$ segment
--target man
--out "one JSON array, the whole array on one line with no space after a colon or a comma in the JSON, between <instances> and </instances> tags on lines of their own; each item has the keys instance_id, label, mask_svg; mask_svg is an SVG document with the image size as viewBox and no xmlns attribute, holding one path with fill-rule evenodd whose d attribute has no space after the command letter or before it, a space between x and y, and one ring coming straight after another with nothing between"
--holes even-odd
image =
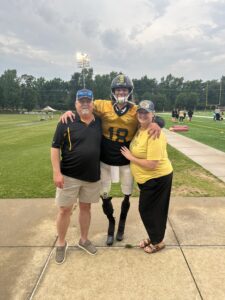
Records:
<instances>
[{"instance_id":1,"label":"man","mask_svg":"<svg viewBox=\"0 0 225 300\"><path fill-rule=\"evenodd\" d=\"M194 113L192 109L190 109L188 110L188 114L189 122L193 121L192 120L192 118Z\"/></svg>"},{"instance_id":2,"label":"man","mask_svg":"<svg viewBox=\"0 0 225 300\"><path fill-rule=\"evenodd\" d=\"M221 112L219 107L216 107L215 112L214 110L215 118L214 117L215 121L220 121L221 119L221 114L220 116Z\"/></svg>"},{"instance_id":3,"label":"man","mask_svg":"<svg viewBox=\"0 0 225 300\"><path fill-rule=\"evenodd\" d=\"M55 257L56 263L60 264L65 261L68 244L65 239L70 220L71 213L73 206L79 197L79 220L81 235L78 246L86 251L90 254L94 255L97 251L95 247L88 239L88 234L91 218L91 203L95 203L99 201L100 195L100 148L102 133L101 124L101 120L93 115L93 93L89 90L84 89L77 92L75 105L76 111L76 117L74 122L70 122L66 124L59 123L53 139L51 151L51 158L53 170L53 179L57 188L56 195L56 203L58 207L57 226L58 237ZM62 159L60 160L60 149Z\"/></svg>"},{"instance_id":4,"label":"man","mask_svg":"<svg viewBox=\"0 0 225 300\"><path fill-rule=\"evenodd\" d=\"M128 148L131 141L137 130L137 125L136 112L137 108L135 104L131 102L133 95L133 84L129 77L123 74L120 74L114 78L111 84L111 97L112 101L104 100L95 100L94 105L95 113L102 119L103 134L101 148L101 197L103 201L103 211L109 221L106 244L110 246L114 243L115 219L113 215L114 210L111 202L112 198L109 194L111 187L111 167L115 166L119 167L119 172L121 184L121 189L124 196L121 206L121 211L116 238L119 242L123 240L125 226L127 215L130 205L129 199L133 189L133 178L130 171L129 162L121 153L121 147L125 146ZM66 122L67 116L72 120L74 116L70 110L63 115L62 121ZM159 135L160 131L160 127L156 124L152 124L150 129Z\"/></svg>"}]
</instances>

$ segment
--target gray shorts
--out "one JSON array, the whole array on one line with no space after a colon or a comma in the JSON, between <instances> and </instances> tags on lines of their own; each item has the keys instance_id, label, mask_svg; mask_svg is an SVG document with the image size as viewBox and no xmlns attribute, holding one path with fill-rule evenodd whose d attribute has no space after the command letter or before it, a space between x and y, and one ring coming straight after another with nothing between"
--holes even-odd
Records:
<instances>
[{"instance_id":1,"label":"gray shorts","mask_svg":"<svg viewBox=\"0 0 225 300\"><path fill-rule=\"evenodd\" d=\"M88 182L80 180L63 175L64 179L64 185L63 189L57 188L56 191L56 196L55 201L58 206L63 206L67 207L77 203L77 198L79 198L79 202L86 203L96 203L99 201L100 195L100 180L96 182Z\"/></svg>"}]
</instances>

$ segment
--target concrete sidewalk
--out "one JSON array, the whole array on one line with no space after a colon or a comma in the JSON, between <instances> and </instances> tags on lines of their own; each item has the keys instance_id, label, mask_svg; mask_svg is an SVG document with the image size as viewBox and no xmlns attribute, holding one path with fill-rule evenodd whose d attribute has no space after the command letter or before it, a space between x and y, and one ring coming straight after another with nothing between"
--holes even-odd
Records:
<instances>
[{"instance_id":1,"label":"concrete sidewalk","mask_svg":"<svg viewBox=\"0 0 225 300\"><path fill-rule=\"evenodd\" d=\"M61 265L56 265L54 261L54 246L56 238L55 223L56 208L53 199L32 199L0 200L0 224L1 228L0 237L0 299L4 300L19 299L74 299L78 300L101 299L123 299L136 300L140 299L175 300L210 299L225 300L225 287L224 283L225 275L225 198L172 198L171 202L165 242L167 246L165 250L151 255L146 254L136 246L140 239L147 237L138 213L138 198L132 198L131 208L128 217L125 238L123 242L117 242L111 247L105 247L107 222L102 212L101 203L93 205L90 238L98 248L97 256L91 256L76 247L79 237L79 230L77 222L77 210L73 214L67 238L70 245L66 262ZM113 202L118 220L121 199L114 197ZM132 245L130 249L125 247L126 243Z\"/></svg>"},{"instance_id":2,"label":"concrete sidewalk","mask_svg":"<svg viewBox=\"0 0 225 300\"><path fill-rule=\"evenodd\" d=\"M167 138L168 144L175 148L187 156L192 160L207 170L222 181L225 182L225 152L220 151L207 145L201 143L174 132L164 129Z\"/></svg>"}]
</instances>

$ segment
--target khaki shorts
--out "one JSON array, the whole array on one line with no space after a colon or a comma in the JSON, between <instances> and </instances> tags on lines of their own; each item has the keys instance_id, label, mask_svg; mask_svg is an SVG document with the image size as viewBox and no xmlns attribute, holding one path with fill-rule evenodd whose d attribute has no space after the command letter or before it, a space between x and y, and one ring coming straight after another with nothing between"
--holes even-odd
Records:
<instances>
[{"instance_id":1,"label":"khaki shorts","mask_svg":"<svg viewBox=\"0 0 225 300\"><path fill-rule=\"evenodd\" d=\"M64 175L64 185L63 189L57 188L56 191L56 196L55 201L58 206L63 206L67 207L77 203L77 198L79 198L79 202L86 203L96 203L99 201L100 195L100 180L96 182L88 182L69 177Z\"/></svg>"}]
</instances>

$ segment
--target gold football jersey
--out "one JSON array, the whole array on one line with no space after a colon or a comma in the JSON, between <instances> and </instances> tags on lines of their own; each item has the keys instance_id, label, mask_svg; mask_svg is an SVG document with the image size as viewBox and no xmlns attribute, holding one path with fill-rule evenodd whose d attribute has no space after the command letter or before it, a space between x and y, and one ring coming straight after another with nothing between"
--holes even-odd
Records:
<instances>
[{"instance_id":1,"label":"gold football jersey","mask_svg":"<svg viewBox=\"0 0 225 300\"><path fill-rule=\"evenodd\" d=\"M115 112L114 107L112 101L104 100L94 100L94 112L102 119L103 135L104 137L113 141L123 143L130 142L137 130L138 120L137 122L136 113L137 109L136 105L131 104L129 109L123 114L119 115Z\"/></svg>"}]
</instances>

